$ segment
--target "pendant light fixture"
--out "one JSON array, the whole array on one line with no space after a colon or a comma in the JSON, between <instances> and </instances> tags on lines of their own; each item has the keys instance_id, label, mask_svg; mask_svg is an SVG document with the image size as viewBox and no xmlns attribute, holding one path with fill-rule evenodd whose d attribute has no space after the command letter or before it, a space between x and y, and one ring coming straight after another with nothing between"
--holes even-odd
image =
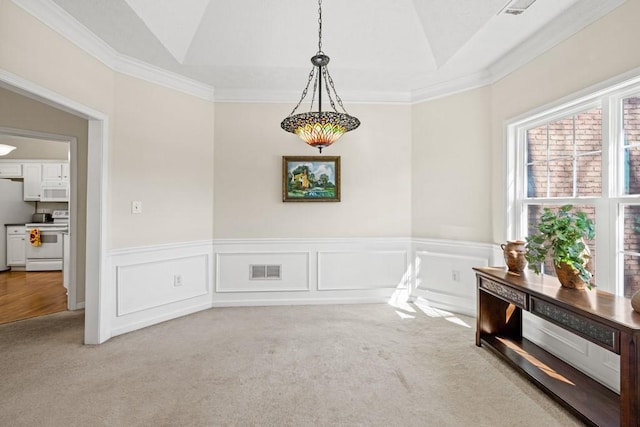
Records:
<instances>
[{"instance_id":1,"label":"pendant light fixture","mask_svg":"<svg viewBox=\"0 0 640 427\"><path fill-rule=\"evenodd\" d=\"M347 113L340 98L337 93L327 67L330 59L322 50L322 0L318 0L319 27L318 32L318 51L311 59L313 67L309 75L307 84L298 103L288 117L281 122L281 127L286 131L295 133L310 146L318 148L321 154L323 148L330 145L342 136L346 132L356 129L360 124L359 119ZM295 114L307 94L310 84L314 81L310 112ZM331 107L333 111L322 111L323 84ZM313 111L315 94L318 93L317 111ZM339 112L336 107L336 101L343 112Z\"/></svg>"}]
</instances>

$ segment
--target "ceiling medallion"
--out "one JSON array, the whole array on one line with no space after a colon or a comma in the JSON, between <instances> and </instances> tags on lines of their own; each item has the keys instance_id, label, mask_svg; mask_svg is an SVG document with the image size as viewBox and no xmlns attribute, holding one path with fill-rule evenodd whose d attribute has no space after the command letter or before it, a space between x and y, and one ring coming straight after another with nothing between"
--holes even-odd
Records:
<instances>
[{"instance_id":1,"label":"ceiling medallion","mask_svg":"<svg viewBox=\"0 0 640 427\"><path fill-rule=\"evenodd\" d=\"M321 154L323 148L330 145L341 137L345 133L355 129L360 125L359 119L347 113L340 98L337 93L327 67L330 59L322 50L322 0L318 0L319 8L318 51L311 59L313 67L309 75L307 84L298 103L288 117L281 122L282 129L296 134L309 145L318 148ZM314 80L313 93L309 112L294 114L306 96L310 85ZM333 111L322 111L322 102L323 82L330 105ZM317 111L312 111L316 92L318 96ZM339 112L336 107L336 101L343 112Z\"/></svg>"}]
</instances>

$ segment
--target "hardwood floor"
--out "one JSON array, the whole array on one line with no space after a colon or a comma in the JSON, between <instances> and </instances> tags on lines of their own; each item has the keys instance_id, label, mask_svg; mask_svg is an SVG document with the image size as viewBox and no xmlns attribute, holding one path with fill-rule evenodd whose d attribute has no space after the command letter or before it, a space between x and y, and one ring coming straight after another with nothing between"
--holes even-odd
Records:
<instances>
[{"instance_id":1,"label":"hardwood floor","mask_svg":"<svg viewBox=\"0 0 640 427\"><path fill-rule=\"evenodd\" d=\"M67 310L67 292L63 285L62 272L57 271L51 272L22 272L10 271L0 273L0 324Z\"/></svg>"}]
</instances>

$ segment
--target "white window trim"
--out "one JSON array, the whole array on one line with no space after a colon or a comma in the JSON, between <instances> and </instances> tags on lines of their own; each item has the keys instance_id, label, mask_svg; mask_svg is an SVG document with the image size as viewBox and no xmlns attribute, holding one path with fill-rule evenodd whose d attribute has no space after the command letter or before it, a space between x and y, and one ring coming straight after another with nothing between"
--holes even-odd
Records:
<instances>
[{"instance_id":1,"label":"white window trim","mask_svg":"<svg viewBox=\"0 0 640 427\"><path fill-rule=\"evenodd\" d=\"M621 155L619 147L623 130L622 123L613 123L610 119L611 115L619 115L620 100L627 97L640 94L640 67L629 72L600 83L505 121L503 128L503 153L505 153L503 170L504 186L505 238L510 239L525 237L526 229L518 218L518 212L522 212L523 202L523 190L516 185L519 177L524 177L524 151L522 145L516 142L523 139L525 130L550 121L555 118L586 110L591 107L602 106L602 137L603 141L602 164L611 164L610 158ZM621 196L616 184L622 181L615 178L623 172L616 169L620 162L613 162L614 167L607 167L608 174L603 174L602 198L585 197L564 199L560 198L549 199L550 203L565 203L596 202L596 216L600 219L596 223L597 247L596 267L599 289L621 295L623 284L622 259L617 257L617 251L621 244L619 240L622 212L617 206L627 200L637 201L637 197ZM543 203L546 199L537 199ZM611 269L616 263L621 264ZM609 224L608 230L604 225Z\"/></svg>"}]
</instances>

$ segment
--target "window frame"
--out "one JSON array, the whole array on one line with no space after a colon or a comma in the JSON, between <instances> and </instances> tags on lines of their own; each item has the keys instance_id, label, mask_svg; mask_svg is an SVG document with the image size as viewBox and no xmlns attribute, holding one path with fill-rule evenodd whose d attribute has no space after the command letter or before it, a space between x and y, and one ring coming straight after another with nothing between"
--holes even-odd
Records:
<instances>
[{"instance_id":1,"label":"window frame","mask_svg":"<svg viewBox=\"0 0 640 427\"><path fill-rule=\"evenodd\" d=\"M595 207L596 223L596 283L599 289L624 296L624 251L623 242L624 224L623 217L625 205L640 205L640 195L624 195L624 137L622 100L631 97L640 97L640 69L633 72L605 82L536 109L505 122L503 131L505 160L504 176L505 204L505 235L508 240L526 237L527 231L525 209L527 205L555 204L591 204ZM528 130L597 107L601 107L602 121L602 192L600 196L556 197L528 198L526 176L526 139Z\"/></svg>"}]
</instances>

